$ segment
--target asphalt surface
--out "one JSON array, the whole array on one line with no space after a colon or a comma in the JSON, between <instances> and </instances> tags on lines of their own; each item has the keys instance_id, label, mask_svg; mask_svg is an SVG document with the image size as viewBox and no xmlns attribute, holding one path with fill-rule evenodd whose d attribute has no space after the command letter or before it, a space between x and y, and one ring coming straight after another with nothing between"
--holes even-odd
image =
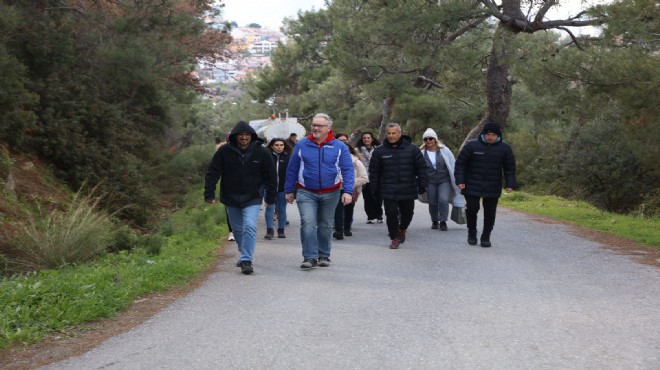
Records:
<instances>
[{"instance_id":1,"label":"asphalt surface","mask_svg":"<svg viewBox=\"0 0 660 370\"><path fill-rule=\"evenodd\" d=\"M296 205L288 207L290 223L286 239L264 240L265 229L261 215L254 275L244 276L235 265L238 255L234 242L224 242L227 257L201 287L137 327L111 339L83 355L46 367L57 369L339 369L660 369L660 270L603 248L598 244L572 235L567 226L530 220L526 215L499 208L490 249L466 244L466 228L449 221L449 231L431 230L427 206L417 202L408 237L400 250L390 250L385 224L367 225L361 201L356 205L354 236L333 242L332 266L305 271L299 269L302 260L299 233L299 217Z\"/></svg>"}]
</instances>

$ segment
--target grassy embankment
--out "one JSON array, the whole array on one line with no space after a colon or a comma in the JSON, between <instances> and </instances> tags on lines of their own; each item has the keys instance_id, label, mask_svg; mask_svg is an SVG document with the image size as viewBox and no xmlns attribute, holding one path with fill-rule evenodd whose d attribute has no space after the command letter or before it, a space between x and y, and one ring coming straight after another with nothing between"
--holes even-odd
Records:
<instances>
[{"instance_id":1,"label":"grassy embankment","mask_svg":"<svg viewBox=\"0 0 660 370\"><path fill-rule=\"evenodd\" d=\"M128 252L110 253L89 263L57 269L45 270L22 276L0 278L0 349L19 343L33 343L51 333L67 334L70 329L81 327L84 323L113 316L131 305L136 299L149 293L162 292L190 281L208 269L215 260L219 242L227 232L224 220L225 214L222 206L206 204L192 199L199 199L199 191L188 196L190 206L181 210L159 228L159 233L153 237L161 238L163 242L158 254L146 248L137 247Z\"/></svg>"},{"instance_id":2,"label":"grassy embankment","mask_svg":"<svg viewBox=\"0 0 660 370\"><path fill-rule=\"evenodd\" d=\"M586 202L569 200L553 196L541 196L520 192L502 195L500 204L510 208L545 216L589 229L604 232L648 246L660 248L660 217L646 217L623 215L600 211Z\"/></svg>"}]
</instances>

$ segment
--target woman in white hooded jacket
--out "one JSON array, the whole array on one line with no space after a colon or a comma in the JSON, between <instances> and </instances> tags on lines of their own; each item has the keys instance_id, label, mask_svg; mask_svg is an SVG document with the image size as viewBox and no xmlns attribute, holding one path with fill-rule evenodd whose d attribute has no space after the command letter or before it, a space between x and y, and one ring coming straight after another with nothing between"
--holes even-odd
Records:
<instances>
[{"instance_id":1,"label":"woman in white hooded jacket","mask_svg":"<svg viewBox=\"0 0 660 370\"><path fill-rule=\"evenodd\" d=\"M464 207L465 203L460 191L455 182L454 174L455 158L452 152L443 143L439 141L436 133L433 129L429 128L423 134L424 143L421 147L427 166L428 185L427 190L429 205L429 212L431 216L432 225L431 229L440 229L442 232L447 230L447 221L449 214L448 202L452 202L453 207Z\"/></svg>"}]
</instances>

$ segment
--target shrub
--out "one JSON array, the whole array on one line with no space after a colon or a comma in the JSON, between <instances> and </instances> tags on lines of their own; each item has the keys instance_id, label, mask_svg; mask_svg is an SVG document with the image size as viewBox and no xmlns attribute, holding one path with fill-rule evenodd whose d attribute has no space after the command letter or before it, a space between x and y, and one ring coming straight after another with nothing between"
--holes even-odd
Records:
<instances>
[{"instance_id":1,"label":"shrub","mask_svg":"<svg viewBox=\"0 0 660 370\"><path fill-rule=\"evenodd\" d=\"M145 249L148 255L153 256L160 254L164 243L165 243L165 239L161 236L156 234L149 234L141 237L138 244L141 248Z\"/></svg>"},{"instance_id":2,"label":"shrub","mask_svg":"<svg viewBox=\"0 0 660 370\"><path fill-rule=\"evenodd\" d=\"M132 250L137 242L137 237L132 229L127 225L122 225L116 229L113 239L112 243L108 246L107 251L112 253L116 253L124 250L128 251Z\"/></svg>"},{"instance_id":3,"label":"shrub","mask_svg":"<svg viewBox=\"0 0 660 370\"><path fill-rule=\"evenodd\" d=\"M55 268L87 261L103 253L112 244L115 233L115 226L110 216L98 210L99 198L92 199L91 195L83 196L78 191L69 207L63 211L55 210L48 213L38 204L36 211L30 213L27 220L18 222L15 234L9 241L11 248L20 252L17 263L31 269Z\"/></svg>"}]
</instances>

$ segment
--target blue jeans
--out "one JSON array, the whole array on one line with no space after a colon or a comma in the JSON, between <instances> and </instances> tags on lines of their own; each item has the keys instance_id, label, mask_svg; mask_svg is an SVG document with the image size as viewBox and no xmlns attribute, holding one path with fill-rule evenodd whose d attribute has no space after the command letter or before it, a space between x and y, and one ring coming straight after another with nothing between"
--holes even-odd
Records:
<instances>
[{"instance_id":1,"label":"blue jeans","mask_svg":"<svg viewBox=\"0 0 660 370\"><path fill-rule=\"evenodd\" d=\"M278 192L277 194L276 203L272 205L267 205L265 212L266 227L270 229L274 228L274 212L277 208L278 218L278 229L284 229L286 225L287 216L286 212L286 208L287 204L285 197L285 192Z\"/></svg>"},{"instance_id":2,"label":"blue jeans","mask_svg":"<svg viewBox=\"0 0 660 370\"><path fill-rule=\"evenodd\" d=\"M229 214L229 218L234 234L235 239L241 254L240 261L252 261L256 246L257 226L258 218L260 211L260 204L243 208L233 207L226 207Z\"/></svg>"},{"instance_id":3,"label":"blue jeans","mask_svg":"<svg viewBox=\"0 0 660 370\"><path fill-rule=\"evenodd\" d=\"M337 204L339 200L340 190L329 193L318 193L312 192L302 189L298 189L296 197L296 201L299 211L301 219L301 230L302 252L304 259L314 259L320 257L329 257L331 250L331 237L334 221L334 215Z\"/></svg>"},{"instance_id":4,"label":"blue jeans","mask_svg":"<svg viewBox=\"0 0 660 370\"><path fill-rule=\"evenodd\" d=\"M429 211L432 222L442 222L447 221L449 208L448 206L449 196L451 189L451 181L446 181L439 184L428 184L427 188L429 205Z\"/></svg>"}]
</instances>

